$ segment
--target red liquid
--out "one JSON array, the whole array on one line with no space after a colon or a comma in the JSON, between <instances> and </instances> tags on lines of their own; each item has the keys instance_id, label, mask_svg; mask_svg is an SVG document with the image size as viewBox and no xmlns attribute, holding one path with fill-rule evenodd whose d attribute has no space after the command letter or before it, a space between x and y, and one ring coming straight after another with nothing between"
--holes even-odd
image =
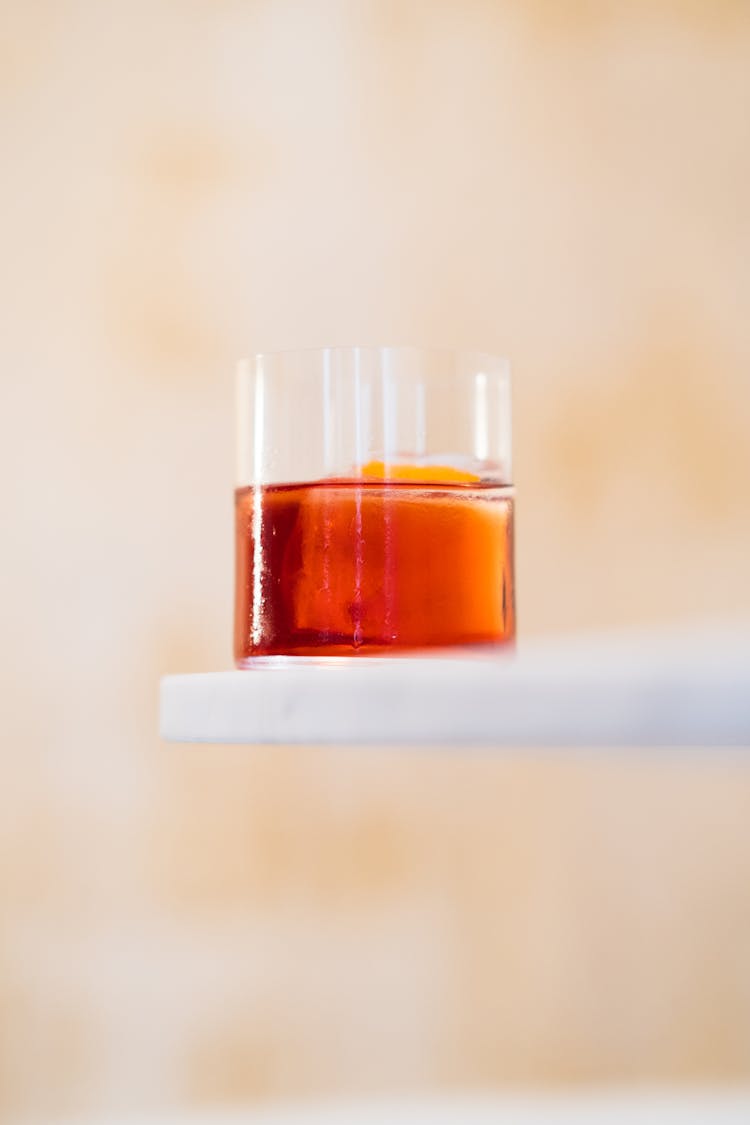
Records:
<instances>
[{"instance_id":1,"label":"red liquid","mask_svg":"<svg viewBox=\"0 0 750 1125\"><path fill-rule=\"evenodd\" d=\"M253 656L378 654L443 646L491 644L511 641L515 634L513 570L513 503L511 490L493 485L328 480L302 485L279 485L236 491L236 561L235 660L240 667Z\"/></svg>"}]
</instances>

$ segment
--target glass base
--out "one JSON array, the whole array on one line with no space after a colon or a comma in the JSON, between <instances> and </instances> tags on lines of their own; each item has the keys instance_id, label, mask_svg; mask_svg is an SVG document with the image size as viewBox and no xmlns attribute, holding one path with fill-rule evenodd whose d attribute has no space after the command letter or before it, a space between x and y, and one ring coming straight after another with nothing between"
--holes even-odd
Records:
<instances>
[{"instance_id":1,"label":"glass base","mask_svg":"<svg viewBox=\"0 0 750 1125\"><path fill-rule=\"evenodd\" d=\"M390 664L395 661L456 660L486 659L515 652L517 642L513 639L470 645L438 647L415 649L399 649L352 652L345 655L307 654L281 654L248 656L236 661L236 669L241 670L276 668L284 669L293 666L349 667L353 664L367 665Z\"/></svg>"}]
</instances>

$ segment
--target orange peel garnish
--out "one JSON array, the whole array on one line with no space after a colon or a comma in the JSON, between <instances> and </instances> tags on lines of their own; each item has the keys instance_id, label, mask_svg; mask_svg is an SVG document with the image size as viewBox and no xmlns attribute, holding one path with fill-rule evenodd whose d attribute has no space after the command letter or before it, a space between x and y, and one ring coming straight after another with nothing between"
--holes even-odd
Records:
<instances>
[{"instance_id":1,"label":"orange peel garnish","mask_svg":"<svg viewBox=\"0 0 750 1125\"><path fill-rule=\"evenodd\" d=\"M416 465L402 464L398 465L388 464L382 461L371 461L362 466L361 476L367 479L397 481L439 483L476 483L480 481L480 476L448 466L436 465Z\"/></svg>"}]
</instances>

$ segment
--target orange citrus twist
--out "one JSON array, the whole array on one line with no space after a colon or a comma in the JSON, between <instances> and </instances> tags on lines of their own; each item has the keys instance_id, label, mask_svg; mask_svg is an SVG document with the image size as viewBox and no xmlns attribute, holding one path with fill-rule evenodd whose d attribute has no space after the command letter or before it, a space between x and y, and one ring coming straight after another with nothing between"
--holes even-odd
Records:
<instances>
[{"instance_id":1,"label":"orange citrus twist","mask_svg":"<svg viewBox=\"0 0 750 1125\"><path fill-rule=\"evenodd\" d=\"M438 483L477 483L481 478L474 474L448 466L434 465L387 465L382 461L371 461L362 466L361 473L364 478L379 480L393 480Z\"/></svg>"}]
</instances>

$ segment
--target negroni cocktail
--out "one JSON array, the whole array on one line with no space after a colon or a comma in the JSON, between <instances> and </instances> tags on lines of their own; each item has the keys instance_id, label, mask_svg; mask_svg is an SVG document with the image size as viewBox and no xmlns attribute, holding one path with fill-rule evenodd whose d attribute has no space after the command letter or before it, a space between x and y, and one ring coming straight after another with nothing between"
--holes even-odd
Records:
<instances>
[{"instance_id":1,"label":"negroni cocktail","mask_svg":"<svg viewBox=\"0 0 750 1125\"><path fill-rule=\"evenodd\" d=\"M383 654L394 650L495 644L512 640L515 628L513 577L513 500L509 488L479 483L422 484L408 481L334 480L237 490L236 499L236 616L235 657L238 665L255 656Z\"/></svg>"},{"instance_id":2,"label":"negroni cocktail","mask_svg":"<svg viewBox=\"0 0 750 1125\"><path fill-rule=\"evenodd\" d=\"M515 636L513 533L514 500L510 474L509 386L507 364L491 357L397 349L352 349L260 356L243 370L240 381L239 485L235 495L236 539L235 662L245 668L258 658L285 657L366 656L508 644Z\"/></svg>"}]
</instances>

